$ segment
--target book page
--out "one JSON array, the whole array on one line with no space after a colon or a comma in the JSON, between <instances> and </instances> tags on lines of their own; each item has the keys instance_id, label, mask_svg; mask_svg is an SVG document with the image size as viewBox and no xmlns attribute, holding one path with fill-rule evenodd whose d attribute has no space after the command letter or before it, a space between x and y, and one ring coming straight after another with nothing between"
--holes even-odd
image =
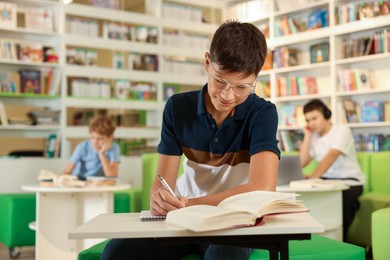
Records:
<instances>
[{"instance_id":1,"label":"book page","mask_svg":"<svg viewBox=\"0 0 390 260\"><path fill-rule=\"evenodd\" d=\"M168 212L166 220L166 223L199 232L200 231L205 231L214 230L237 227L248 226L254 225L256 220L256 216L255 216L243 211L238 211L226 208L208 205L197 205L195 206L191 206Z\"/></svg>"},{"instance_id":2,"label":"book page","mask_svg":"<svg viewBox=\"0 0 390 260\"><path fill-rule=\"evenodd\" d=\"M218 207L222 207L232 209L249 212L254 215L259 216L259 211L267 205L277 200L283 200L287 199L290 200L294 200L295 197L300 195L293 193L287 193L267 191L254 191L252 192L244 193L233 196L226 199L219 203Z\"/></svg>"}]
</instances>

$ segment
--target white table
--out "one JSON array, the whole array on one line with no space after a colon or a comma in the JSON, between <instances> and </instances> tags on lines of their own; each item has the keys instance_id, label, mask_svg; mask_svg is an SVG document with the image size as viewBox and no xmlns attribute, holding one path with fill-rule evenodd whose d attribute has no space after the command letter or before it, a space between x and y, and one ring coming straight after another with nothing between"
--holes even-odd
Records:
<instances>
[{"instance_id":1,"label":"white table","mask_svg":"<svg viewBox=\"0 0 390 260\"><path fill-rule=\"evenodd\" d=\"M343 241L343 236L342 232L343 228L342 207L342 191L349 188L348 186L344 187L339 187L333 188L329 187L313 188L308 188L292 189L288 185L284 186L277 186L276 190L279 192L294 192L302 195L296 198L299 200L303 200L304 205L310 210L310 214L321 223L325 226L325 231L322 235L336 240Z\"/></svg>"},{"instance_id":2,"label":"white table","mask_svg":"<svg viewBox=\"0 0 390 260\"><path fill-rule=\"evenodd\" d=\"M320 233L324 231L324 226L317 221L308 213L301 213L270 216L266 216L261 225L252 227L228 229L215 231L201 232L195 232L167 224L163 221L147 222L142 222L138 220L139 213L122 213L120 214L104 214L100 215L72 230L69 234L69 239L103 238L107 239L114 238L154 238L160 243L207 242L216 244L220 243L241 246L249 246L257 248L272 248L277 250L270 253L272 259L277 259L277 251L281 252L281 259L288 259L288 241L297 239L301 240L310 239L312 233Z\"/></svg>"},{"instance_id":3,"label":"white table","mask_svg":"<svg viewBox=\"0 0 390 260\"><path fill-rule=\"evenodd\" d=\"M71 230L83 223L102 213L113 213L113 192L130 188L130 184L120 184L113 186L76 188L74 187L42 187L36 184L22 186L23 190L36 192L36 260L64 260L77 259L78 252L102 240L84 240L76 241L68 240L67 234Z\"/></svg>"}]
</instances>

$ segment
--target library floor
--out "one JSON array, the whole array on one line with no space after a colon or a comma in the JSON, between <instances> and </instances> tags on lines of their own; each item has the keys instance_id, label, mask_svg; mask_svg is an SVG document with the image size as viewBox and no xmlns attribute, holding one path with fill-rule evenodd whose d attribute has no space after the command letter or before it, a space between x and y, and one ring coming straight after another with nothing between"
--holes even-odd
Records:
<instances>
[{"instance_id":1,"label":"library floor","mask_svg":"<svg viewBox=\"0 0 390 260\"><path fill-rule=\"evenodd\" d=\"M19 258L16 259L25 260L35 260L35 247L31 246L27 246L29 247L21 247L21 254ZM0 258L1 260L5 260L12 259L9 255L9 251L7 247L4 244L0 243Z\"/></svg>"}]
</instances>

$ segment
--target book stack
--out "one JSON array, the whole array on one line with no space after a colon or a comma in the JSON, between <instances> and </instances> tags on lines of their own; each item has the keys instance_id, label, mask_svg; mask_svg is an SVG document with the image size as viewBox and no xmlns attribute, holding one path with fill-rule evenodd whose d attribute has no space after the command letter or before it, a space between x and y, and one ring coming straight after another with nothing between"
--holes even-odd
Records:
<instances>
[{"instance_id":1,"label":"book stack","mask_svg":"<svg viewBox=\"0 0 390 260\"><path fill-rule=\"evenodd\" d=\"M59 125L60 117L60 110L53 110L45 109L43 110L35 110L28 113L29 117L33 120L33 124L36 125Z\"/></svg>"}]
</instances>

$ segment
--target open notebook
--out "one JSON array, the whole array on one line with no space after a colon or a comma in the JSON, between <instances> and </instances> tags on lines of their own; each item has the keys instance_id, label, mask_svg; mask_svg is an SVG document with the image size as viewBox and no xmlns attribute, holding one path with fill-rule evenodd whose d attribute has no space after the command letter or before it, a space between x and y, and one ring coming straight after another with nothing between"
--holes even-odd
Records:
<instances>
[{"instance_id":1,"label":"open notebook","mask_svg":"<svg viewBox=\"0 0 390 260\"><path fill-rule=\"evenodd\" d=\"M167 218L166 217L165 215L160 216L156 216L151 214L151 211L147 210L142 210L139 216L140 221L144 222L151 221L163 221Z\"/></svg>"}]
</instances>

